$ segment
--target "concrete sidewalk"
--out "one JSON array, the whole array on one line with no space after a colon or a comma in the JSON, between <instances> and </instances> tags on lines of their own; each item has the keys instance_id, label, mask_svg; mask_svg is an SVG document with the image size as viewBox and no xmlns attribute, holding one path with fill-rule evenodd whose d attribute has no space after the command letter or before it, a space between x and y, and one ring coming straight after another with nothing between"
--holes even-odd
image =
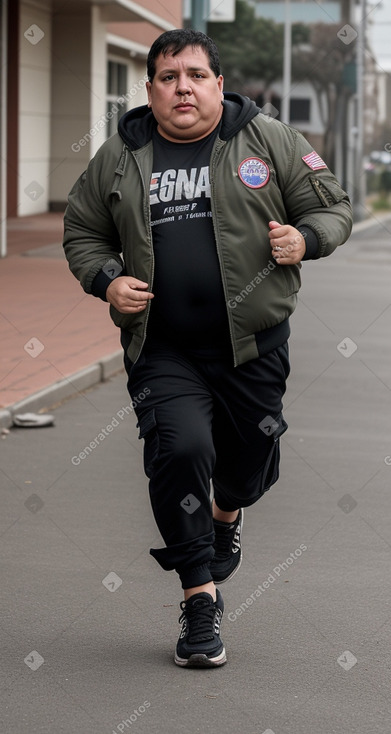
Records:
<instances>
[{"instance_id":1,"label":"concrete sidewalk","mask_svg":"<svg viewBox=\"0 0 391 734\"><path fill-rule=\"evenodd\" d=\"M0 535L1 592L0 613L2 732L22 734L114 734L132 731L142 734L292 734L388 734L391 710L389 691L391 634L390 574L391 524L390 474L391 470L391 329L390 325L391 227L378 224L366 233L363 228L331 258L303 264L303 286L292 324L290 377L283 411L290 427L282 440L281 474L278 484L246 513L244 528L244 561L238 574L221 588L225 604L222 632L229 663L219 670L181 670L173 664L173 651L178 636L181 592L176 574L163 572L149 555L149 547L162 547L149 504L147 482L142 469L142 448L133 413L122 418L129 400L122 374L56 407L54 427L39 430L13 429L1 440ZM102 428L116 426L103 439L95 440Z\"/></svg>"},{"instance_id":2,"label":"concrete sidewalk","mask_svg":"<svg viewBox=\"0 0 391 734\"><path fill-rule=\"evenodd\" d=\"M122 367L122 354L119 342L119 332L113 325L108 313L108 305L99 300L86 295L70 272L62 248L62 214L47 214L11 220L8 224L8 256L0 262L0 330L1 346L0 369L0 426L11 425L13 413L44 409L64 398L105 378Z\"/></svg>"}]
</instances>

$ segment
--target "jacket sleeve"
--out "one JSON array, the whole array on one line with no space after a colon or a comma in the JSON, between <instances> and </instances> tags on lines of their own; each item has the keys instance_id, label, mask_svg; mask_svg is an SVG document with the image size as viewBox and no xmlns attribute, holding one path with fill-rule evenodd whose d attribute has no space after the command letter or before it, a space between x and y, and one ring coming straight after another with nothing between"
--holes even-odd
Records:
<instances>
[{"instance_id":1,"label":"jacket sleeve","mask_svg":"<svg viewBox=\"0 0 391 734\"><path fill-rule=\"evenodd\" d=\"M108 173L113 172L113 180L117 161L104 144L90 163L87 169L76 182L70 192L64 218L64 234L63 247L71 271L80 282L85 291L104 298L105 290L113 278L121 274L123 269L123 262L120 254L122 250L120 239L108 206L110 191ZM97 275L98 288L94 289L93 282Z\"/></svg>"},{"instance_id":2,"label":"jacket sleeve","mask_svg":"<svg viewBox=\"0 0 391 734\"><path fill-rule=\"evenodd\" d=\"M314 259L330 255L336 248L347 240L351 232L352 224L352 210L348 195L341 187L336 178L323 162L305 138L297 131L290 128L294 143L291 158L285 179L281 183L285 206L290 224L300 230L307 241L307 251L305 259Z\"/></svg>"}]
</instances>

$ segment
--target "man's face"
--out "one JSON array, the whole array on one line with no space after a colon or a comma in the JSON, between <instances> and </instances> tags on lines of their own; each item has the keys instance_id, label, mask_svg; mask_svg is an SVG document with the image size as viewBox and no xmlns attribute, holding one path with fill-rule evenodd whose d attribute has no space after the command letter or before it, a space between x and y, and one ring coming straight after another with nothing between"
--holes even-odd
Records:
<instances>
[{"instance_id":1,"label":"man's face","mask_svg":"<svg viewBox=\"0 0 391 734\"><path fill-rule=\"evenodd\" d=\"M222 104L223 76L216 77L209 65L209 58L201 47L188 46L175 56L168 54L164 57L161 53L156 60L156 72L152 82L147 82L148 102L158 123L158 131L164 137L175 142L188 142L195 141L209 134L217 126L222 114Z\"/></svg>"}]
</instances>

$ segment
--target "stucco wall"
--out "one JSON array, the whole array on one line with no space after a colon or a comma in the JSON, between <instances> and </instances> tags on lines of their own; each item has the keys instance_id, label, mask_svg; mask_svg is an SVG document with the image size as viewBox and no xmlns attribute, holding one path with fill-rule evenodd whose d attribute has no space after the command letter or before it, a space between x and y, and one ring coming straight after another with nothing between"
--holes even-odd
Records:
<instances>
[{"instance_id":1,"label":"stucco wall","mask_svg":"<svg viewBox=\"0 0 391 734\"><path fill-rule=\"evenodd\" d=\"M17 215L29 215L47 211L49 198L50 152L51 77L51 23L50 2L44 0L38 3L22 2L20 8L19 41L20 45L19 86L19 105L18 198Z\"/></svg>"}]
</instances>

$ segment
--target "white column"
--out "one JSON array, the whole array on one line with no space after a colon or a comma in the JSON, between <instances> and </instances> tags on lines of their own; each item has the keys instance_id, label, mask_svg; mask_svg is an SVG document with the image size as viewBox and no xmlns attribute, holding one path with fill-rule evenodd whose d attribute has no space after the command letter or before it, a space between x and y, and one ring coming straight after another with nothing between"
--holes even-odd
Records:
<instances>
[{"instance_id":1,"label":"white column","mask_svg":"<svg viewBox=\"0 0 391 734\"><path fill-rule=\"evenodd\" d=\"M51 10L49 0L42 0L39 7L23 1L20 6L19 46L19 99L18 103L19 113L18 190L18 216L39 214L47 211L49 199L50 153L51 67Z\"/></svg>"},{"instance_id":2,"label":"white column","mask_svg":"<svg viewBox=\"0 0 391 734\"><path fill-rule=\"evenodd\" d=\"M90 128L96 132L90 142L90 157L93 157L99 148L105 142L107 135L106 124L100 127L105 121L106 107L106 68L107 62L106 39L106 26L101 19L101 12L99 7L93 5L91 16L91 80L90 103Z\"/></svg>"}]
</instances>

